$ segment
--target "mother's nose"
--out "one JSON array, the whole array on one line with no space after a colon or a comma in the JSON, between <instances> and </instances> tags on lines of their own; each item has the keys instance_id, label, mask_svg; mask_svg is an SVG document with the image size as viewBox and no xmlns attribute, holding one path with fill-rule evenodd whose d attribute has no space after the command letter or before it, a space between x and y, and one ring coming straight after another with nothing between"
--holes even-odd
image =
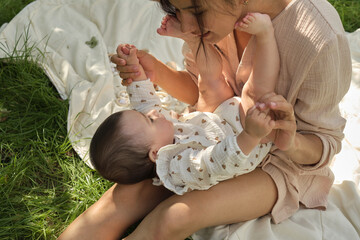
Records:
<instances>
[{"instance_id":1,"label":"mother's nose","mask_svg":"<svg viewBox=\"0 0 360 240\"><path fill-rule=\"evenodd\" d=\"M184 33L194 33L199 32L198 22L197 21L196 17L192 14L187 12L183 12L177 16L181 24L181 31Z\"/></svg>"}]
</instances>

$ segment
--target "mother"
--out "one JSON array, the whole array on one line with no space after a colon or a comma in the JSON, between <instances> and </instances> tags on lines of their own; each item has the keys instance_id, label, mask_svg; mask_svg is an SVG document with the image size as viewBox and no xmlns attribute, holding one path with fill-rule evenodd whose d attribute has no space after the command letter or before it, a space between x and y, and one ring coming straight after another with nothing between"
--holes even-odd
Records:
<instances>
[{"instance_id":1,"label":"mother","mask_svg":"<svg viewBox=\"0 0 360 240\"><path fill-rule=\"evenodd\" d=\"M350 86L351 70L350 53L344 31L335 9L325 0L162 0L161 4L166 11L177 16L181 23L182 31L192 33L196 37L203 36L203 40L216 43L223 54L223 69L235 93L239 93L234 84L239 63L251 67L251 57L255 39L244 33L236 30L236 22L240 20L249 12L267 13L272 19L281 59L281 67L276 92L286 98L294 109L283 109L279 106L273 110L278 118L285 121L274 140L275 145L261 167L250 173L221 183L206 191L194 191L181 196L173 195L163 188L153 186L150 180L134 185L115 185L104 194L102 198L75 220L60 237L60 239L116 239L133 223L146 216L140 225L127 239L183 239L199 229L209 226L238 222L256 218L270 213L275 224L285 220L297 211L300 203L309 208L325 209L327 196L333 181L333 175L328 166L333 156L340 151L345 121L339 114L338 104ZM191 54L185 52L187 71L174 71L145 52L139 52L140 61L152 81L180 100L193 104L197 101L198 91L196 83L197 69ZM113 61L118 64L122 79L131 79L137 72L117 57L113 57ZM276 96L269 95L260 100L266 103L278 101ZM293 112L296 119L296 130L294 126Z\"/></svg>"}]
</instances>

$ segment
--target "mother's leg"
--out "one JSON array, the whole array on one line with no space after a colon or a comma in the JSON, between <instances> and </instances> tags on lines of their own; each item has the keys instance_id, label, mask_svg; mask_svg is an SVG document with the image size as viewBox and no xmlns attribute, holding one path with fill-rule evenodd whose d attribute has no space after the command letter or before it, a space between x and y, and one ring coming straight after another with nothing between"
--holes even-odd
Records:
<instances>
[{"instance_id":1,"label":"mother's leg","mask_svg":"<svg viewBox=\"0 0 360 240\"><path fill-rule=\"evenodd\" d=\"M277 199L277 189L275 183L269 175L260 169L253 170L253 172L222 182L206 191L196 191L190 192L182 196L175 195L162 202L146 217L138 227L126 240L135 239L154 239L158 240L167 239L183 239L200 229L206 227L250 220L265 215L271 211Z\"/></svg>"},{"instance_id":2,"label":"mother's leg","mask_svg":"<svg viewBox=\"0 0 360 240\"><path fill-rule=\"evenodd\" d=\"M152 185L152 180L149 179L139 183L131 185L120 185L116 184L107 191L100 199L77 218L68 227L61 235L58 239L64 240L71 239L100 239L104 240L109 239L118 239L126 230L130 226L145 216L163 200L172 195L172 193L163 187L157 187Z\"/></svg>"}]
</instances>

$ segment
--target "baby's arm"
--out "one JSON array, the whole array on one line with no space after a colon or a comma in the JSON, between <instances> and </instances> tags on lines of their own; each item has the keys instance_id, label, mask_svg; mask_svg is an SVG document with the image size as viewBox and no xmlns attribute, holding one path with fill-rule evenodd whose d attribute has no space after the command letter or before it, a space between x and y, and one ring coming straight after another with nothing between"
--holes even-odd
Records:
<instances>
[{"instance_id":1,"label":"baby's arm","mask_svg":"<svg viewBox=\"0 0 360 240\"><path fill-rule=\"evenodd\" d=\"M246 81L242 93L242 102L245 112L250 108L266 93L274 92L276 83L279 76L280 60L277 45L271 20L269 16L265 14L255 13L250 13L238 24L238 29L249 33L255 35L256 45L255 54L253 60L253 65L252 72L248 80L240 79L240 81ZM237 85L240 85L239 81Z\"/></svg>"},{"instance_id":2,"label":"baby's arm","mask_svg":"<svg viewBox=\"0 0 360 240\"><path fill-rule=\"evenodd\" d=\"M156 162L158 176L166 188L180 195L192 190L206 190L220 182L238 175L245 174L255 169L257 165L261 162L261 159L249 159L249 156L244 154L237 145L236 138L235 136L230 136L221 141L216 144L203 149L203 147L192 144L190 149L186 144L169 146L164 148L170 148L169 153L178 153L174 156L164 155L160 154Z\"/></svg>"},{"instance_id":3,"label":"baby's arm","mask_svg":"<svg viewBox=\"0 0 360 240\"><path fill-rule=\"evenodd\" d=\"M137 50L135 46L126 45L122 50L120 54L121 54L124 59L126 59L127 63L138 66L140 74L139 77L134 78L132 83L127 86L127 91L130 101L132 108L136 110L145 114L154 109L161 113L168 119L175 118L172 112L162 108L161 100L156 93L153 83L147 78L145 73L142 67L137 58L136 53Z\"/></svg>"},{"instance_id":4,"label":"baby's arm","mask_svg":"<svg viewBox=\"0 0 360 240\"><path fill-rule=\"evenodd\" d=\"M222 71L222 59L219 53L215 48L213 44L209 43L204 40L201 46L200 36L196 36L191 33L183 33L181 30L181 24L175 17L167 15L162 20L161 26L158 30L159 35L170 36L183 39L189 47L195 57L195 61L199 71L198 81L199 95L197 106L197 110L202 111L213 112L216 108L219 105L224 101L234 95L233 91L226 81Z\"/></svg>"},{"instance_id":5,"label":"baby's arm","mask_svg":"<svg viewBox=\"0 0 360 240\"><path fill-rule=\"evenodd\" d=\"M161 108L161 102L158 96L156 95L154 87L151 81L147 79L146 75L143 68L139 62L136 53L137 49L134 45L125 44L118 53L121 58L125 59L128 65L133 65L139 68L140 73L138 77L134 78L132 83L127 86L127 91L132 108L138 111L147 114L150 110L155 109L159 111Z\"/></svg>"}]
</instances>

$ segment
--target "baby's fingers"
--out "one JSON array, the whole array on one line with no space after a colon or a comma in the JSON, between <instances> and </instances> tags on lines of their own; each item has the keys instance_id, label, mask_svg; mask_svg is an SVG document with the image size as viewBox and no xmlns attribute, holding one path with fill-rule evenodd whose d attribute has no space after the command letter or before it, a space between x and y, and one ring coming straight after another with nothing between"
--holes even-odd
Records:
<instances>
[{"instance_id":1,"label":"baby's fingers","mask_svg":"<svg viewBox=\"0 0 360 240\"><path fill-rule=\"evenodd\" d=\"M117 47L116 53L117 52L118 57L123 58L121 59L126 59L128 55L129 51L129 49L125 46L127 45L121 44Z\"/></svg>"},{"instance_id":2,"label":"baby's fingers","mask_svg":"<svg viewBox=\"0 0 360 240\"><path fill-rule=\"evenodd\" d=\"M131 49L128 47L122 47L121 49L123 54L128 55L129 55Z\"/></svg>"},{"instance_id":3,"label":"baby's fingers","mask_svg":"<svg viewBox=\"0 0 360 240\"><path fill-rule=\"evenodd\" d=\"M133 47L135 48L131 48L129 51L129 55L133 55L136 56L138 50L136 49L138 48Z\"/></svg>"}]
</instances>

